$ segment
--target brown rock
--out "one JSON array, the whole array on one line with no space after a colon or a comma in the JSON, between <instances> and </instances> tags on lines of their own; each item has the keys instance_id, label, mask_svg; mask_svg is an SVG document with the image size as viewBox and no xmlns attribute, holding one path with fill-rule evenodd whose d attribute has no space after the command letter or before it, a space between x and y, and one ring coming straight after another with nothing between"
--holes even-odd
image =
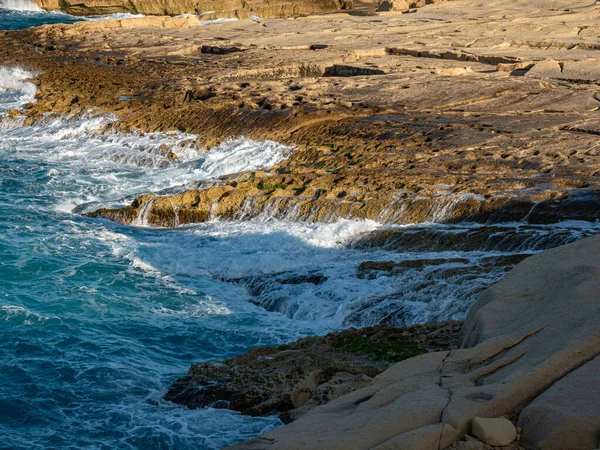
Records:
<instances>
[{"instance_id":1,"label":"brown rock","mask_svg":"<svg viewBox=\"0 0 600 450\"><path fill-rule=\"evenodd\" d=\"M90 15L120 13L125 12L152 15L204 14L205 20L223 16L230 17L246 18L256 14L264 18L311 14L317 12L330 11L352 6L351 0L347 0L343 2L336 0L289 0L284 2L279 0L260 0L254 1L250 4L239 0L204 0L200 2L191 0L164 0L160 2L148 0L76 0L34 0L43 8L49 10L58 10L77 15Z\"/></svg>"},{"instance_id":2,"label":"brown rock","mask_svg":"<svg viewBox=\"0 0 600 450\"><path fill-rule=\"evenodd\" d=\"M564 220L597 220L600 216L598 196L600 165L594 137L600 129L595 111L598 106L595 89L598 19L590 2L526 2L461 0L432 6L430 1L411 2L410 7L426 5L415 14L385 13L375 19L341 14L269 20L267 29L250 20L202 27L202 20L213 18L212 13L196 17L153 17L80 23L1 33L0 64L21 64L40 72L38 101L26 111L32 121L49 111L71 115L88 109L121 117L114 129L153 131L179 130L199 134L199 142L208 148L232 136L275 140L296 146L294 155L274 169L241 182L237 174L221 180L234 189L224 198L213 185L196 206L178 195L150 207L149 225L171 226L212 218L207 212L215 199L214 218L245 220L261 215L289 220L329 222L342 218L372 219L382 223L449 222L512 222L553 223ZM71 0L59 3L70 9L149 8L151 13L190 8L194 14L227 8L214 14L240 18L251 14L302 15L309 8L349 8L346 2L300 1L174 1ZM101 211L98 215L129 223L138 216L133 212ZM463 73L465 66L473 70L458 83L449 74ZM259 189L273 183L286 189ZM411 30L399 42L398 30ZM173 211L171 199L181 214Z\"/></svg>"}]
</instances>

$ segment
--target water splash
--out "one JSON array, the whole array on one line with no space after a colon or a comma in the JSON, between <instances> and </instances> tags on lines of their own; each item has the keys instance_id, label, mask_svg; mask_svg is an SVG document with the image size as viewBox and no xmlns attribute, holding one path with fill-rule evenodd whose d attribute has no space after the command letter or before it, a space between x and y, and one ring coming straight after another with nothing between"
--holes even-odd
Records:
<instances>
[{"instance_id":1,"label":"water splash","mask_svg":"<svg viewBox=\"0 0 600 450\"><path fill-rule=\"evenodd\" d=\"M102 207L114 207L129 204L135 196L145 193L163 191L167 193L179 192L196 185L201 180L208 180L244 170L255 170L267 168L289 157L293 148L270 141L258 142L243 138L228 141L206 152L198 142L198 136L179 132L114 134L110 132L110 127L116 118L106 117L59 118L50 116L29 127L22 127L22 121L0 117L0 128L7 145L15 147L15 154L28 158L37 155L50 163L58 165L56 179L88 183L94 188L87 190L82 190L74 197L64 198L56 208L62 211L77 209L80 213Z\"/></svg>"},{"instance_id":2,"label":"water splash","mask_svg":"<svg viewBox=\"0 0 600 450\"><path fill-rule=\"evenodd\" d=\"M23 107L26 103L34 102L37 89L35 85L29 81L37 76L37 74L19 67L5 68L7 67L0 67L0 121L2 112Z\"/></svg>"},{"instance_id":3,"label":"water splash","mask_svg":"<svg viewBox=\"0 0 600 450\"><path fill-rule=\"evenodd\" d=\"M78 17L59 11L46 11L39 7L36 3L25 0L0 0L0 30L16 30L48 24L70 24L82 21L95 21L115 19L120 20L134 19L144 17L142 14L120 13L92 16Z\"/></svg>"},{"instance_id":4,"label":"water splash","mask_svg":"<svg viewBox=\"0 0 600 450\"><path fill-rule=\"evenodd\" d=\"M122 13L116 13L112 14L109 14L93 16L87 16L82 19L88 21L97 21L114 19L117 20L123 20L141 18L145 17L145 14Z\"/></svg>"},{"instance_id":5,"label":"water splash","mask_svg":"<svg viewBox=\"0 0 600 450\"><path fill-rule=\"evenodd\" d=\"M147 201L138 213L138 215L133 223L134 226L147 227L149 226L148 216L152 208L152 206L156 199L151 200Z\"/></svg>"},{"instance_id":6,"label":"water splash","mask_svg":"<svg viewBox=\"0 0 600 450\"><path fill-rule=\"evenodd\" d=\"M205 152L196 144L197 136L174 133L118 135L110 132L111 117L67 119L48 118L28 128L18 119L0 118L0 277L2 281L0 341L7 363L0 373L0 431L5 446L21 448L124 448L216 449L250 438L282 423L273 417L253 418L222 410L189 410L161 400L169 383L186 372L192 362L230 357L254 346L274 345L345 326L387 322L400 325L436 319L462 318L480 290L498 279L522 257L551 246L598 232L599 224L562 224L540 227L427 224L387 228L376 222L341 220L328 224L298 223L268 219L245 222L215 222L164 230L121 226L107 221L92 221L70 213L73 207L88 202L104 205L129 203L136 194L178 189L228 173L273 165L290 154L290 147L239 139ZM361 240L365 233L384 233L379 240ZM298 208L292 204L284 216L295 217Z\"/></svg>"},{"instance_id":7,"label":"water splash","mask_svg":"<svg viewBox=\"0 0 600 450\"><path fill-rule=\"evenodd\" d=\"M0 3L0 9L8 10L12 11L31 12L43 12L44 10L34 2L27 0L2 0Z\"/></svg>"}]
</instances>

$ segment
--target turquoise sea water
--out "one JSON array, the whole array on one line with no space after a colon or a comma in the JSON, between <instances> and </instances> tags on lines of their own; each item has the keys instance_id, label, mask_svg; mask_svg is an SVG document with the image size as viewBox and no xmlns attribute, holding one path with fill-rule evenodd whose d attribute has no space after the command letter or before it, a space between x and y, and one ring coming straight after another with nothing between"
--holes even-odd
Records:
<instances>
[{"instance_id":1,"label":"turquoise sea water","mask_svg":"<svg viewBox=\"0 0 600 450\"><path fill-rule=\"evenodd\" d=\"M233 141L205 153L194 146L192 136L179 134L111 135L104 130L113 118L49 118L29 127L18 120L0 117L0 449L216 449L257 435L281 423L275 418L250 418L222 409L191 410L161 400L171 382L186 372L191 363L237 355L256 345L273 345L351 325L367 325L402 317L403 324L463 317L479 291L502 276L503 268L470 271L491 255L537 251L548 236L556 234L572 240L598 231L593 224L550 226L505 225L507 237L517 229L532 237L524 247L502 250L407 252L351 249L346 245L365 232L381 228L376 222L342 221L330 224L304 224L276 221L264 217L251 221L217 222L165 230L145 228L142 216L135 227L125 227L107 221L87 219L73 212L104 206L127 204L139 193L163 191L171 192L220 175L270 166L290 155L291 149L273 142ZM34 100L35 86L26 80L36 75L22 68L0 68L0 113ZM396 276L357 277L357 268L362 261L397 261L432 258L461 258L456 262L406 271ZM47 13L0 13L0 29L9 21L14 27L53 20ZM426 224L407 228L406 232L426 234L429 229L451 233L464 233L482 226ZM161 154L166 145L180 157L177 163Z\"/></svg>"},{"instance_id":2,"label":"turquoise sea water","mask_svg":"<svg viewBox=\"0 0 600 450\"><path fill-rule=\"evenodd\" d=\"M16 11L4 10L0 9L0 30L14 30L47 24L62 23L73 23L79 20L75 17L66 14L56 13L52 14L46 13L34 12L34 11L26 13Z\"/></svg>"},{"instance_id":3,"label":"turquoise sea water","mask_svg":"<svg viewBox=\"0 0 600 450\"><path fill-rule=\"evenodd\" d=\"M0 448L219 448L278 424L278 420L249 418L222 410L190 411L160 400L171 381L185 373L191 362L237 355L252 346L278 343L312 331L310 326L296 326L296 322L283 316L270 314L246 301L248 296L244 288L200 275L170 276L182 270L168 268L180 264L194 266L194 257L202 259L195 267L210 266L209 256L190 248L180 253L187 261L173 256L183 238L194 238L190 245L216 248L243 245L246 234L231 232L232 243L224 242L218 230L213 235L203 230L160 231L122 227L108 222L84 219L69 212L71 207L82 200L107 198L126 190L145 190L152 177L169 169L152 167L153 158L127 164L127 145L97 141L92 144L107 156L94 160L83 148L88 143L69 136L80 132L79 124L68 130L62 127L33 130L5 124L0 126L0 347ZM167 186L169 181L156 181L157 186ZM170 175L180 174L177 168Z\"/></svg>"},{"instance_id":4,"label":"turquoise sea water","mask_svg":"<svg viewBox=\"0 0 600 450\"><path fill-rule=\"evenodd\" d=\"M16 30L50 24L69 24L84 20L89 21L101 20L114 18L121 19L132 17L139 17L142 15L135 15L127 13L120 13L108 15L82 17L78 17L57 11L47 12L41 9L34 3L28 0L0 0L0 30Z\"/></svg>"},{"instance_id":5,"label":"turquoise sea water","mask_svg":"<svg viewBox=\"0 0 600 450\"><path fill-rule=\"evenodd\" d=\"M108 135L100 133L111 119L95 118L73 120L49 118L31 128L6 117L0 120L0 440L0 448L36 449L49 448L218 448L254 436L281 423L275 418L250 418L225 410L190 410L161 400L171 382L186 372L192 362L237 355L256 345L276 344L339 327L345 298L355 298L369 283L348 275L347 262L357 267L357 252L344 249L343 242L359 232L377 227L374 223L343 222L327 225L303 225L269 221L214 223L168 230L125 227L101 220L89 220L71 212L80 205L109 205L129 203L135 194L161 190L239 170L266 167L288 156L291 149L271 142L233 141L205 154L197 150L186 135ZM0 112L33 100L35 86L26 80L35 74L16 68L0 68ZM269 312L253 303L246 287L234 280L276 276L284 277L271 283L289 314ZM328 272L330 285L306 287L285 282L286 272L296 276L317 271ZM173 146L181 161L177 164L161 155L163 146Z\"/></svg>"},{"instance_id":6,"label":"turquoise sea water","mask_svg":"<svg viewBox=\"0 0 600 450\"><path fill-rule=\"evenodd\" d=\"M73 23L83 19L57 12L50 13L43 11L33 3L26 0L0 0L0 30L16 30L36 26L47 24L64 23Z\"/></svg>"},{"instance_id":7,"label":"turquoise sea water","mask_svg":"<svg viewBox=\"0 0 600 450\"><path fill-rule=\"evenodd\" d=\"M244 289L206 278L189 276L175 281L145 261L155 259L160 268L162 248L169 246L169 232L124 228L106 222L85 220L64 210L61 204L66 198L77 198L83 191L95 196L111 187L103 178L124 178L133 184L147 171L109 164L105 160L86 169L74 156L54 159L49 149L45 157L33 141L7 138L12 133L0 132L0 348L0 448L218 448L277 424L277 420L246 418L230 412L212 410L190 411L160 400L170 382L185 372L192 361L236 355L251 346L270 344L293 338L298 331L290 319L275 317L246 302ZM166 265L175 263L167 257Z\"/></svg>"}]
</instances>

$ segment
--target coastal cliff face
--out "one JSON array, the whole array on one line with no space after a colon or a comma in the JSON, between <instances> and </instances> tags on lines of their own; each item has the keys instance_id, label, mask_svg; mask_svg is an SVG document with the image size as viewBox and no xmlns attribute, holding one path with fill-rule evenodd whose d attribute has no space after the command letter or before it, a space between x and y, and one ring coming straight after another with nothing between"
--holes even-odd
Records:
<instances>
[{"instance_id":1,"label":"coastal cliff face","mask_svg":"<svg viewBox=\"0 0 600 450\"><path fill-rule=\"evenodd\" d=\"M596 319L600 313L600 265L596 256L600 250L600 238L595 237L544 252L525 260L501 281L486 291L471 309L463 329L463 343L460 349L421 355L396 364L375 378L370 385L316 408L294 422L251 441L232 447L236 449L383 449L412 448L437 450L447 448L471 432L471 420L475 417L511 417L522 429L521 446L528 448L559 449L589 449L598 447L600 432L600 403L596 401L600 381L597 367L600 362L600 327Z\"/></svg>"},{"instance_id":2,"label":"coastal cliff face","mask_svg":"<svg viewBox=\"0 0 600 450\"><path fill-rule=\"evenodd\" d=\"M169 15L192 14L203 16L204 20L220 18L248 18L254 15L265 18L301 16L321 12L352 8L352 0L255 0L250 2L237 0L163 0L159 1L143 0L124 1L120 0L87 0L83 1L61 0L35 0L40 7L50 11L59 10L76 15L91 15L121 13L129 13L151 15Z\"/></svg>"},{"instance_id":3,"label":"coastal cliff face","mask_svg":"<svg viewBox=\"0 0 600 450\"><path fill-rule=\"evenodd\" d=\"M169 15L192 14L200 16L205 20L211 20L219 18L234 18L241 19L257 16L263 18L278 18L305 16L319 13L353 9L356 3L358 7L357 14L372 14L376 11L405 11L446 0L370 0L359 2L348 0L255 0L248 1L232 0L162 0L158 1L144 0L33 0L42 8L49 11L59 10L75 15L91 15L121 13L127 13L151 15Z\"/></svg>"}]
</instances>

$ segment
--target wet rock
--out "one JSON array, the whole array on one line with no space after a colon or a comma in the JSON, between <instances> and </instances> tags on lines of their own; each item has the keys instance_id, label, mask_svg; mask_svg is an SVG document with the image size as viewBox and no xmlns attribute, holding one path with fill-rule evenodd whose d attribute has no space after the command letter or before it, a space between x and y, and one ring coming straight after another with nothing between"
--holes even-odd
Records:
<instances>
[{"instance_id":1,"label":"wet rock","mask_svg":"<svg viewBox=\"0 0 600 450\"><path fill-rule=\"evenodd\" d=\"M188 375L174 382L165 399L193 408L210 407L234 409L248 415L262 415L278 413L285 422L294 420L314 408L363 387L392 363L416 355L443 348L452 348L456 346L461 323L450 322L437 324L422 325L401 329L383 325L332 333L322 337L311 337L286 345L253 349L243 355L220 362L210 362L192 365Z\"/></svg>"},{"instance_id":2,"label":"wet rock","mask_svg":"<svg viewBox=\"0 0 600 450\"><path fill-rule=\"evenodd\" d=\"M538 2L522 2L507 9L502 0L482 3L466 0L429 6L433 1L394 2L396 10L424 6L417 14L382 14L377 18L348 17L345 13L293 20L273 20L265 30L249 20L192 31L208 19L302 15L321 10L349 10L353 3L340 1L239 2L175 0L157 3L145 0L105 2L39 0L48 8L60 7L77 13L131 10L149 14L192 12L192 17L151 17L60 25L2 34L1 64L25 64L39 71L37 102L26 111L32 121L50 111L68 115L87 110L119 116L118 131L178 131L196 133L206 149L232 136L274 140L296 146L289 160L264 173L241 181L239 174L222 178L228 193L214 187L154 202L147 217L149 225L168 227L216 218L242 220L262 217L330 223L339 219L369 219L388 224L477 222L482 223L512 222L551 223L567 220L597 221L600 166L593 133L597 100L594 86L597 27L581 3L571 12ZM126 223L136 221L138 211L131 204L126 211L101 210L95 215ZM542 25L529 22L537 10L549 10ZM414 29L399 48L396 29ZM471 70L458 84L449 74L467 74L465 60ZM361 39L356 39L357 24L365 28ZM576 50L568 61L563 61L566 49ZM551 23L560 15L563 31ZM535 76L512 76L525 69ZM585 189L589 197L577 200L578 192ZM362 6L372 12L378 1ZM498 21L488 24L490 15L498 14ZM555 75L573 81L557 83ZM466 20L473 26L455 28ZM433 31L429 23L440 23ZM335 39L327 32L335 28Z\"/></svg>"},{"instance_id":3,"label":"wet rock","mask_svg":"<svg viewBox=\"0 0 600 450\"><path fill-rule=\"evenodd\" d=\"M493 446L507 446L517 438L517 431L514 425L507 418L488 418L474 417L472 421L471 428L472 434L486 444Z\"/></svg>"},{"instance_id":4,"label":"wet rock","mask_svg":"<svg viewBox=\"0 0 600 450\"><path fill-rule=\"evenodd\" d=\"M297 406L293 409L284 413L280 416L284 423L289 423L297 419L315 407L329 403L337 398L367 386L373 379L365 374L351 374L343 372L337 372L330 380L316 386L310 390L306 390L306 400L299 402Z\"/></svg>"},{"instance_id":5,"label":"wet rock","mask_svg":"<svg viewBox=\"0 0 600 450\"><path fill-rule=\"evenodd\" d=\"M350 244L353 248L364 249L382 248L400 252L449 251L473 251L516 252L541 251L570 243L583 237L591 236L595 232L583 230L579 233L572 234L567 230L552 230L548 228L530 227L524 224L518 227L510 228L491 225L484 227L457 227L451 231L433 227L428 227L408 229L383 229L364 234Z\"/></svg>"},{"instance_id":6,"label":"wet rock","mask_svg":"<svg viewBox=\"0 0 600 450\"><path fill-rule=\"evenodd\" d=\"M595 221L600 219L600 202L598 192L573 192L539 202L524 190L521 199L493 196L487 199L468 196L464 198L454 196L434 197L417 196L415 192L403 199L395 199L393 191L376 197L353 186L346 186L342 183L343 177L336 177L320 176L309 182L290 176L270 176L249 181L240 181L237 174L233 180L218 186L163 197L152 205L149 217L151 225L165 227L197 222L204 222L212 218L231 219L274 218L283 220L310 221L330 223L342 218L376 220L383 223L408 224L428 222L451 223L469 222L486 223L524 222L531 224L550 224L568 220ZM126 209L135 212L136 208L133 204L124 208L100 210L89 216L104 217L126 224L130 214L121 214L120 209ZM357 194L352 200L340 199L340 191L345 193L353 189ZM307 189L312 182L316 186L328 186L311 189ZM312 191L315 195L311 196L305 195Z\"/></svg>"},{"instance_id":7,"label":"wet rock","mask_svg":"<svg viewBox=\"0 0 600 450\"><path fill-rule=\"evenodd\" d=\"M388 272L389 275L394 275L395 272L405 269L421 269L427 266L438 266L444 264L470 264L471 261L465 258L448 258L446 259L441 258L437 259L431 259L409 260L399 262L387 261L380 262L378 261L366 261L360 264L358 268L358 277L365 278L369 278L372 272Z\"/></svg>"}]
</instances>

